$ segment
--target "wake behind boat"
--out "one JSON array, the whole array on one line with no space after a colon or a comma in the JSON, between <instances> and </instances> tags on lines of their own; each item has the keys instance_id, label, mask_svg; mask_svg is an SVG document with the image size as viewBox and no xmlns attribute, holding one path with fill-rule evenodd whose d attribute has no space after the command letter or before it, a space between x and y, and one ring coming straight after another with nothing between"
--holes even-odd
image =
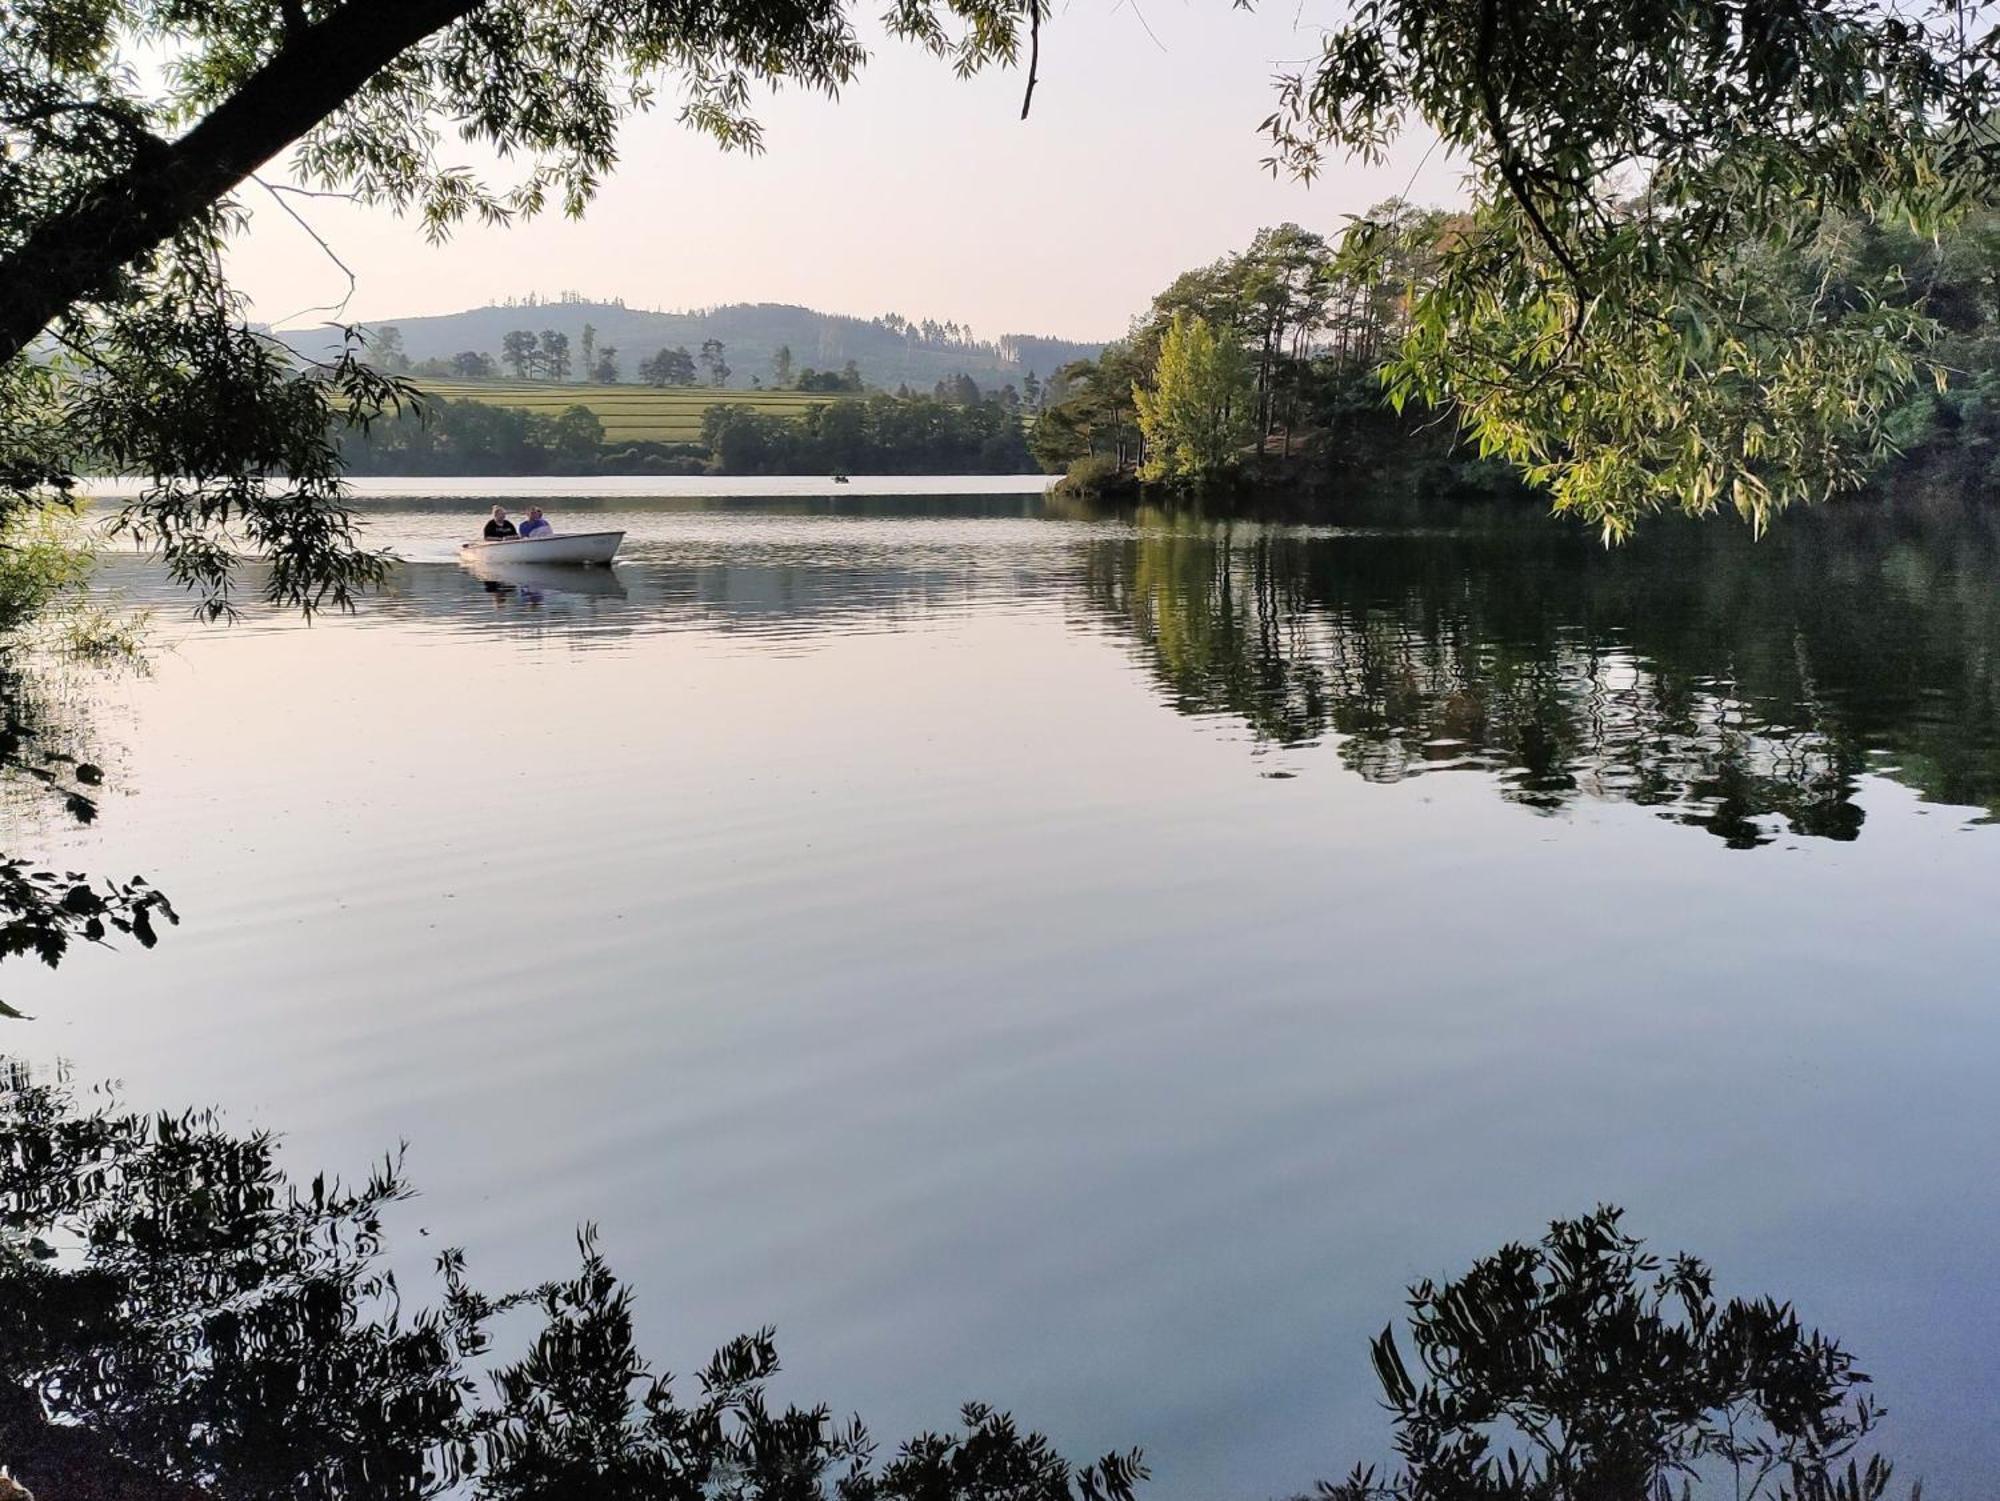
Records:
<instances>
[{"instance_id":1,"label":"wake behind boat","mask_svg":"<svg viewBox=\"0 0 2000 1501\"><path fill-rule=\"evenodd\" d=\"M612 563L625 535L623 531L506 537L463 543L458 553L462 562L553 565L608 565Z\"/></svg>"}]
</instances>

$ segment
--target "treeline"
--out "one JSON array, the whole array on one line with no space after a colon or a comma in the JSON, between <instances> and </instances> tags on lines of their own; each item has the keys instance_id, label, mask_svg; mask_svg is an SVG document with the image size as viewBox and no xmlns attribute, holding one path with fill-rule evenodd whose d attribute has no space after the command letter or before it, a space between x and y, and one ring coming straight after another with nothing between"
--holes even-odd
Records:
<instances>
[{"instance_id":1,"label":"treeline","mask_svg":"<svg viewBox=\"0 0 2000 1501\"><path fill-rule=\"evenodd\" d=\"M367 429L345 428L334 435L349 473L369 475L499 475L624 473L608 467L602 422L587 406L575 405L553 414L476 402L428 398L419 406L405 407L395 418L373 422ZM644 445L662 450L677 445Z\"/></svg>"},{"instance_id":2,"label":"treeline","mask_svg":"<svg viewBox=\"0 0 2000 1501\"><path fill-rule=\"evenodd\" d=\"M1448 427L1390 411L1375 373L1404 331L1409 282L1422 273L1428 247L1449 230L1451 216L1393 201L1373 211L1393 231L1366 263L1323 235L1290 223L1261 231L1246 250L1183 274L1154 298L1147 312L1097 359L1071 362L1047 383L1030 441L1037 461L1085 490L1137 483L1188 489L1241 480L1304 479L1387 463L1444 467L1462 484L1504 484L1504 477L1457 452Z\"/></svg>"},{"instance_id":3,"label":"treeline","mask_svg":"<svg viewBox=\"0 0 2000 1501\"><path fill-rule=\"evenodd\" d=\"M1034 468L1017 400L988 396L966 402L935 397L878 395L812 406L795 419L736 404L712 405L703 416L702 436L716 472L725 474L898 473L1024 473Z\"/></svg>"},{"instance_id":4,"label":"treeline","mask_svg":"<svg viewBox=\"0 0 2000 1501\"><path fill-rule=\"evenodd\" d=\"M1936 240L1922 239L1905 231L1870 227L1853 235L1848 257L1850 274L1829 285L1828 295L1859 298L1857 287L1889 266L1899 269L1914 298L1936 322L1940 335L1927 354L1942 380L1916 388L1890 417L1887 432L1898 453L1892 474L1920 469L1974 492L2000 488L2000 211L1984 210L1967 217L1951 233Z\"/></svg>"},{"instance_id":5,"label":"treeline","mask_svg":"<svg viewBox=\"0 0 2000 1501\"><path fill-rule=\"evenodd\" d=\"M618 384L626 379L618 346L600 343L597 326L585 321L575 342L562 329L511 329L501 334L499 355L475 348L414 361L407 349L401 327L389 323L366 331L368 361L385 373L443 380L494 381L506 376L520 382ZM740 371L729 363L727 344L710 336L692 352L685 344L664 345L635 362L635 381L653 387L729 387L733 376L744 375L748 389L858 394L869 388L858 361L847 358L837 371L800 364L787 342L771 348L766 367ZM995 343L970 340L970 332L955 324L914 323L890 313L869 324L915 346L982 354L1022 364L1019 389L1005 379L1000 385L1017 401L1038 408L1044 386L1029 360L1051 361L1077 346L1057 340L1013 335ZM940 400L978 399L979 389L971 376L961 371L936 381L934 393ZM899 396L912 394L906 381L896 387ZM527 301L523 308L556 305ZM563 294L565 306L575 294Z\"/></svg>"},{"instance_id":6,"label":"treeline","mask_svg":"<svg viewBox=\"0 0 2000 1501\"><path fill-rule=\"evenodd\" d=\"M348 472L364 475L627 475L898 473L1025 473L1033 470L1018 402L1009 387L1004 394L964 401L883 394L810 405L797 418L760 411L739 403L720 403L705 409L700 442L607 441L600 418L580 403L553 414L466 400L429 399L389 420L334 434Z\"/></svg>"},{"instance_id":7,"label":"treeline","mask_svg":"<svg viewBox=\"0 0 2000 1501\"><path fill-rule=\"evenodd\" d=\"M1101 357L1067 364L1049 381L1030 440L1036 460L1086 491L1129 486L1189 490L1219 485L1315 487L1356 471L1411 470L1463 487L1518 489L1513 472L1465 451L1454 411L1392 404L1382 371L1395 360L1446 245L1465 228L1463 216L1393 200L1376 207L1338 241L1289 224L1262 231L1245 250L1179 276ZM1814 244L1744 254L1765 284L1789 296L1856 310L1887 304L1926 315L1934 339L1919 352L1919 370L1937 378L1915 382L1886 425L1896 468L1940 467L1969 489L2000 487L2000 210L1978 210L1935 239L1899 227L1830 220Z\"/></svg>"}]
</instances>

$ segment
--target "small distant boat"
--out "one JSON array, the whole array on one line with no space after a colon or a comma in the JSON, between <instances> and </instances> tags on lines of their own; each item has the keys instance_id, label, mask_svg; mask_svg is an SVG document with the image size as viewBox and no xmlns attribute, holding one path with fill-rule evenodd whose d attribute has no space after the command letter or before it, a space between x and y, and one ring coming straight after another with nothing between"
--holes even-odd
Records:
<instances>
[{"instance_id":1,"label":"small distant boat","mask_svg":"<svg viewBox=\"0 0 2000 1501\"><path fill-rule=\"evenodd\" d=\"M843 473L836 473L831 476L832 483L845 484L850 482L849 476Z\"/></svg>"},{"instance_id":2,"label":"small distant boat","mask_svg":"<svg viewBox=\"0 0 2000 1501\"><path fill-rule=\"evenodd\" d=\"M624 531L611 531L475 541L462 544L458 553L462 562L553 565L608 565L612 563L625 535Z\"/></svg>"}]
</instances>

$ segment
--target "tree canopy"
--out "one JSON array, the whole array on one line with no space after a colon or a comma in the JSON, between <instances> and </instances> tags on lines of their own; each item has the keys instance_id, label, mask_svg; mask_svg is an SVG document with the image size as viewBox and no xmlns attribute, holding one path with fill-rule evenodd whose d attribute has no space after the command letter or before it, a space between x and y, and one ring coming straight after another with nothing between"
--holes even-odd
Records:
<instances>
[{"instance_id":1,"label":"tree canopy","mask_svg":"<svg viewBox=\"0 0 2000 1501\"><path fill-rule=\"evenodd\" d=\"M1133 396L1147 449L1147 462L1139 472L1148 479L1181 479L1197 484L1231 469L1252 432L1248 411L1252 390L1251 369L1242 349L1227 331L1219 336L1204 318L1176 311L1163 335L1151 389L1135 385Z\"/></svg>"},{"instance_id":2,"label":"tree canopy","mask_svg":"<svg viewBox=\"0 0 2000 1501\"><path fill-rule=\"evenodd\" d=\"M1557 505L1622 536L1638 516L1671 505L1702 514L1728 504L1759 526L1778 508L1857 484L1883 446L1882 418L1919 370L1932 324L1908 303L1898 268L1831 296L1832 275L1790 277L1778 252L1797 247L1829 274L1855 225L1900 222L1928 235L1994 191L1997 29L1986 8L1949 0L1885 7L1868 0L1792 0L1756 6L1701 0L1363 0L1325 38L1315 63L1286 78L1267 124L1273 169L1314 175L1331 152L1376 156L1418 124L1469 165L1476 201L1440 254L1435 277L1412 289L1411 329L1388 371L1393 396L1455 407L1478 441L1551 489ZM1395 237L1364 224L1349 243L1364 260Z\"/></svg>"}]
</instances>

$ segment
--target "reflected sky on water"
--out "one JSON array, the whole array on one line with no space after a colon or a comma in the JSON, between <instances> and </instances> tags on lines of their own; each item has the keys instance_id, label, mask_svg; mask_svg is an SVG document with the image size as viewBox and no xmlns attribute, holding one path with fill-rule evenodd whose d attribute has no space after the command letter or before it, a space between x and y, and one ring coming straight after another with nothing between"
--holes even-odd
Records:
<instances>
[{"instance_id":1,"label":"reflected sky on water","mask_svg":"<svg viewBox=\"0 0 2000 1501\"><path fill-rule=\"evenodd\" d=\"M1544 520L1488 510L1395 530L1070 514L1038 497L993 495L570 505L557 525L631 533L613 574L470 574L453 560L466 506L374 501L370 535L408 560L356 617L201 627L162 601L152 673L107 683L96 723L116 784L96 829L43 831L77 867L156 876L187 919L153 955L92 953L9 991L37 1020L0 1038L10 1051L123 1081L135 1105L209 1104L286 1133L296 1163L357 1167L402 1138L423 1196L400 1222L419 1260L439 1239L467 1243L483 1281L528 1282L568 1265L572 1226L590 1218L637 1289L649 1349L680 1369L738 1330L774 1320L795 1386L894 1434L945 1421L970 1396L1008 1406L1077 1455L1143 1445L1165 1496L1284 1495L1386 1450L1364 1342L1400 1309L1402 1285L1605 1199L1627 1205L1635 1231L1712 1257L1730 1291L1777 1292L1858 1350L1892 1413L1891 1445L1937 1497L1969 1496L2000 1459L1991 1269L2000 1217L1993 1110L2000 782L2000 546L1983 518L1846 512L1788 521L1761 545L1727 526L1654 528L1614 555ZM100 583L133 602L165 599L148 563L119 556Z\"/></svg>"}]
</instances>

